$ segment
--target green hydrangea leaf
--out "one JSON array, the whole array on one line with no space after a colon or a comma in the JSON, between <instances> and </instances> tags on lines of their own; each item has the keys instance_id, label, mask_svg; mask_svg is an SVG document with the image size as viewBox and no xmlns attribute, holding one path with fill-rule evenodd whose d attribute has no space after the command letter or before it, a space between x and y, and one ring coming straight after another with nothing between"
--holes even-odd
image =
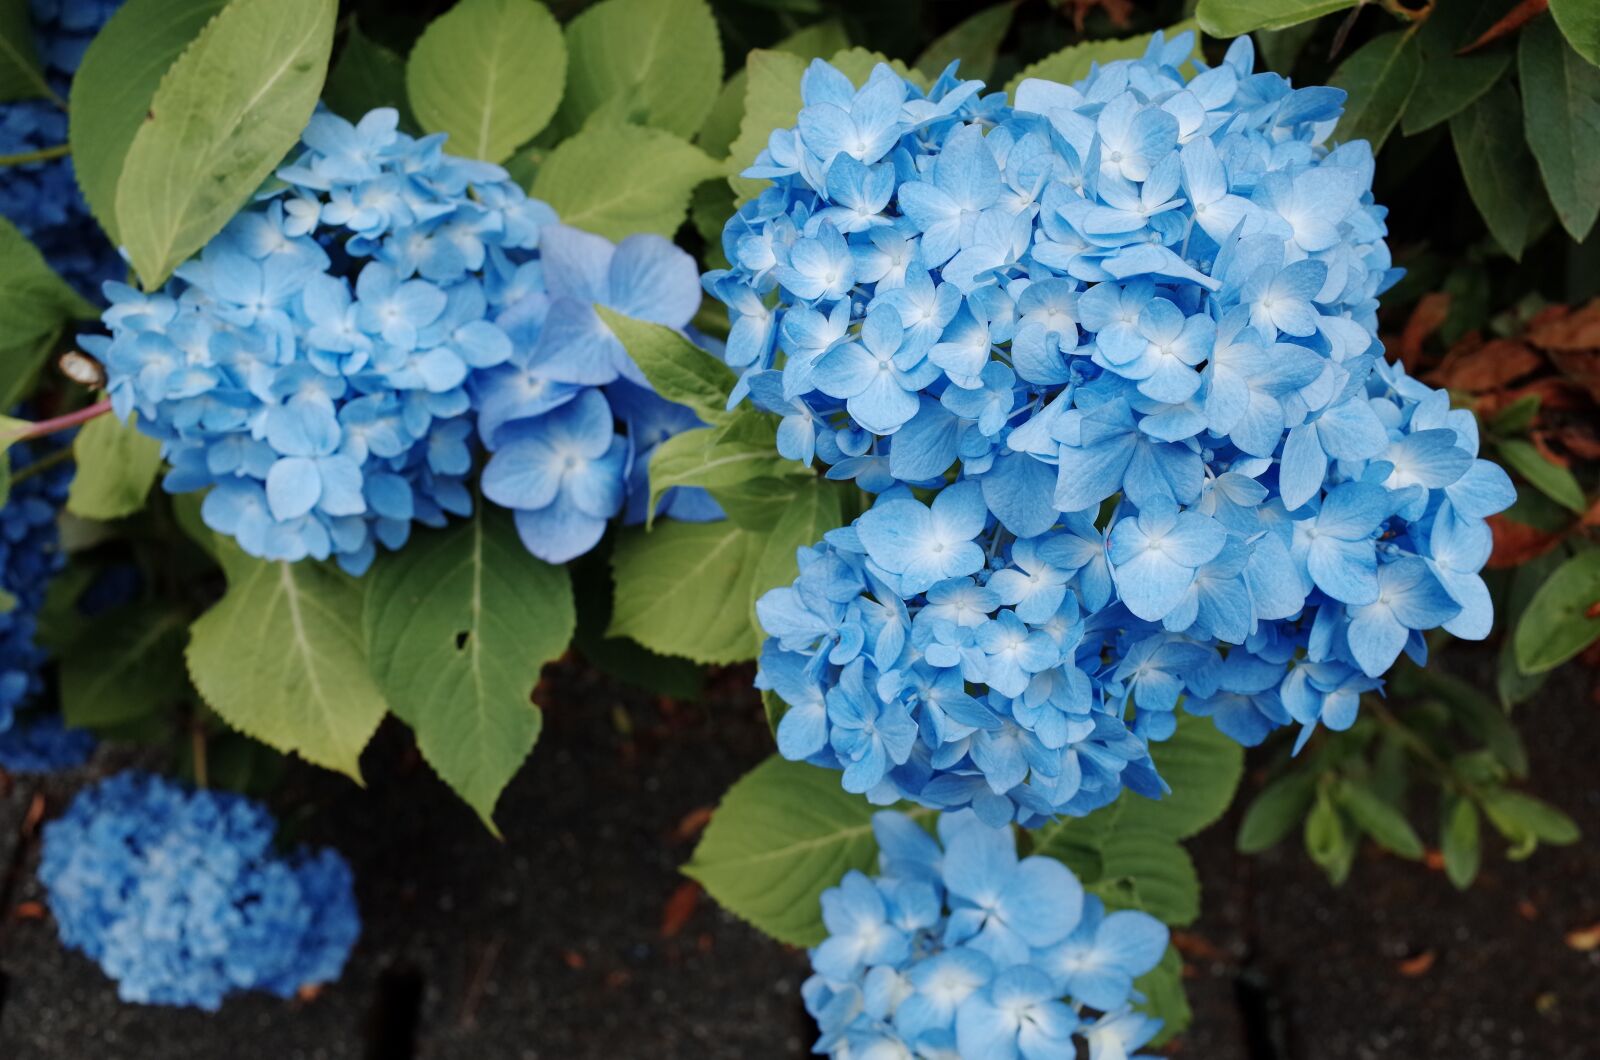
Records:
<instances>
[{"instance_id":1,"label":"green hydrangea leaf","mask_svg":"<svg viewBox=\"0 0 1600 1060\"><path fill-rule=\"evenodd\" d=\"M0 103L29 98L47 98L54 95L43 75L34 47L28 0L0 0Z\"/></svg>"},{"instance_id":2,"label":"green hydrangea leaf","mask_svg":"<svg viewBox=\"0 0 1600 1060\"><path fill-rule=\"evenodd\" d=\"M559 125L568 133L579 128L595 113L609 107L627 120L658 128L688 139L700 129L721 88L723 57L715 19L706 0L604 0L580 13L566 28L569 61L566 92L559 114ZM631 162L624 168L636 173Z\"/></svg>"},{"instance_id":3,"label":"green hydrangea leaf","mask_svg":"<svg viewBox=\"0 0 1600 1060\"><path fill-rule=\"evenodd\" d=\"M150 290L160 285L175 267L222 229L298 141L321 92L333 40L337 0L233 0L202 31L165 74L150 103L149 113L134 135L116 185L118 233L143 284Z\"/></svg>"},{"instance_id":4,"label":"green hydrangea leaf","mask_svg":"<svg viewBox=\"0 0 1600 1060\"><path fill-rule=\"evenodd\" d=\"M1592 64L1600 65L1600 9L1590 0L1550 0L1549 9L1563 35L1575 50Z\"/></svg>"},{"instance_id":5,"label":"green hydrangea leaf","mask_svg":"<svg viewBox=\"0 0 1600 1060\"><path fill-rule=\"evenodd\" d=\"M538 0L463 0L432 22L418 39L406 63L405 81L412 108L424 131L448 133L447 151L466 157L500 163L546 127L556 111L566 78L566 48L558 22Z\"/></svg>"},{"instance_id":6,"label":"green hydrangea leaf","mask_svg":"<svg viewBox=\"0 0 1600 1060\"><path fill-rule=\"evenodd\" d=\"M959 60L958 75L965 79L987 80L991 77L1000 46L1010 29L1015 9L1013 3L1000 3L973 14L930 43L914 63L915 69L929 79L937 78L950 62Z\"/></svg>"},{"instance_id":7,"label":"green hydrangea leaf","mask_svg":"<svg viewBox=\"0 0 1600 1060\"><path fill-rule=\"evenodd\" d=\"M188 621L183 609L170 602L149 601L115 609L91 621L62 651L58 665L62 714L68 726L102 730L131 723L168 710L189 692L183 661L184 632Z\"/></svg>"},{"instance_id":8,"label":"green hydrangea leaf","mask_svg":"<svg viewBox=\"0 0 1600 1060\"><path fill-rule=\"evenodd\" d=\"M1600 213L1600 68L1584 58L1564 41L1554 22L1536 18L1519 33L1518 66L1527 139L1559 222L1577 243L1586 239Z\"/></svg>"},{"instance_id":9,"label":"green hydrangea leaf","mask_svg":"<svg viewBox=\"0 0 1600 1060\"><path fill-rule=\"evenodd\" d=\"M661 325L629 317L603 306L597 306L598 313L660 396L688 407L706 423L725 424L731 416L726 410L727 397L737 380L735 373L714 356L697 347L677 331Z\"/></svg>"},{"instance_id":10,"label":"green hydrangea leaf","mask_svg":"<svg viewBox=\"0 0 1600 1060\"><path fill-rule=\"evenodd\" d=\"M386 711L385 700L369 668L362 628L362 586L333 567L314 562L267 562L248 557L230 543L218 541L229 588L223 598L192 625L186 660L192 681L208 706L232 727L271 746L360 781L358 758Z\"/></svg>"},{"instance_id":11,"label":"green hydrangea leaf","mask_svg":"<svg viewBox=\"0 0 1600 1060\"><path fill-rule=\"evenodd\" d=\"M1340 64L1329 83L1348 92L1349 98L1334 134L1335 141L1367 140L1376 154L1400 119L1419 80L1421 65L1415 36L1405 31L1396 30L1369 41Z\"/></svg>"},{"instance_id":12,"label":"green hydrangea leaf","mask_svg":"<svg viewBox=\"0 0 1600 1060\"><path fill-rule=\"evenodd\" d=\"M1355 6L1359 0L1199 0L1196 10L1196 17L1201 29L1212 37L1229 38L1260 29L1281 29Z\"/></svg>"},{"instance_id":13,"label":"green hydrangea leaf","mask_svg":"<svg viewBox=\"0 0 1600 1060\"><path fill-rule=\"evenodd\" d=\"M4 343L7 348L33 349L43 340L59 332L65 322L71 319L89 319L98 315L95 309L52 270L38 249L10 220L0 216L0 321L4 322Z\"/></svg>"},{"instance_id":14,"label":"green hydrangea leaf","mask_svg":"<svg viewBox=\"0 0 1600 1060\"><path fill-rule=\"evenodd\" d=\"M67 510L73 514L87 519L108 520L122 518L142 509L161 466L160 444L154 439L138 431L132 418L125 424L110 414L97 417L84 426L73 440L73 451L76 470L69 488Z\"/></svg>"},{"instance_id":15,"label":"green hydrangea leaf","mask_svg":"<svg viewBox=\"0 0 1600 1060\"><path fill-rule=\"evenodd\" d=\"M324 101L333 111L349 121L356 122L373 109L390 106L399 112L401 126L411 131L418 128L407 98L405 60L393 50L373 40L353 24L346 35L338 56L331 69L323 93Z\"/></svg>"},{"instance_id":16,"label":"green hydrangea leaf","mask_svg":"<svg viewBox=\"0 0 1600 1060\"><path fill-rule=\"evenodd\" d=\"M444 529L415 533L404 549L382 556L367 575L362 624L372 672L394 713L414 729L421 754L494 832L492 814L499 795L526 759L538 738L543 716L530 698L543 666L565 652L577 623L569 573L526 554L509 514L480 503L473 517Z\"/></svg>"},{"instance_id":17,"label":"green hydrangea leaf","mask_svg":"<svg viewBox=\"0 0 1600 1060\"><path fill-rule=\"evenodd\" d=\"M122 243L116 216L116 190L130 148L151 107L152 99L165 73L207 24L225 6L228 0L126 0L91 42L72 81L69 117L69 139L76 179L94 215L114 243Z\"/></svg>"},{"instance_id":18,"label":"green hydrangea leaf","mask_svg":"<svg viewBox=\"0 0 1600 1060\"><path fill-rule=\"evenodd\" d=\"M1069 46L1030 65L1015 75L1006 85L1006 92L1011 95L1023 80L1035 78L1069 84L1088 76L1093 66L1119 60L1140 58L1147 49L1153 34L1143 34L1128 38L1093 40ZM1174 24L1163 32L1168 40L1181 33L1198 29L1193 19ZM1194 56L1199 56L1199 34L1196 33Z\"/></svg>"},{"instance_id":19,"label":"green hydrangea leaf","mask_svg":"<svg viewBox=\"0 0 1600 1060\"><path fill-rule=\"evenodd\" d=\"M651 233L671 238L687 217L691 195L696 186L723 173L722 166L696 147L676 135L643 126L595 120L555 148L539 167L530 194L552 205L562 222L618 241L632 234ZM628 159L628 165L618 165L618 159Z\"/></svg>"}]
</instances>

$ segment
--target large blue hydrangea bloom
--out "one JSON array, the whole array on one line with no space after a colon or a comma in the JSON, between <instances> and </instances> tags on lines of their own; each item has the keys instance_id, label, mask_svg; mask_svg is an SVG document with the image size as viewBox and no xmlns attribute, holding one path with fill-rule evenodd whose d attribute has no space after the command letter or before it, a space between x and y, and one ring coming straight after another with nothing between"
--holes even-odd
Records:
<instances>
[{"instance_id":1,"label":"large blue hydrangea bloom","mask_svg":"<svg viewBox=\"0 0 1600 1060\"><path fill-rule=\"evenodd\" d=\"M61 715L56 712L28 711L15 717L12 727L0 733L0 770L15 774L45 774L75 768L86 763L97 745L94 734L88 730L67 728Z\"/></svg>"},{"instance_id":2,"label":"large blue hydrangea bloom","mask_svg":"<svg viewBox=\"0 0 1600 1060\"><path fill-rule=\"evenodd\" d=\"M239 215L160 291L147 295L120 284L107 284L110 338L87 336L81 341L106 364L115 409L162 442L172 493L208 489L202 517L253 555L276 560L335 557L351 573L366 570L378 544L398 549L416 521L434 526L469 511L476 438L494 453L483 488L491 499L515 509L524 542L546 560L562 561L590 548L627 500L641 437L658 438L695 422L687 412L656 397L593 308L596 302L677 328L686 325L700 298L692 259L657 236L636 236L620 245L559 225L551 208L527 196L498 166L447 155L440 135L417 139L398 132L396 111L380 108L354 125L327 112L314 115L303 136L303 151L277 173L283 184ZM614 420L633 428L619 436Z\"/></svg>"},{"instance_id":3,"label":"large blue hydrangea bloom","mask_svg":"<svg viewBox=\"0 0 1600 1060\"><path fill-rule=\"evenodd\" d=\"M0 175L0 212L34 242L57 271L84 294L93 298L103 281L124 275L125 267L94 221L76 183L70 156L6 167ZM121 4L121 0L30 0L34 47L48 83L64 101L69 95L71 79L93 37ZM67 142L68 122L66 109L49 100L22 100L0 104L0 155L21 155L57 147Z\"/></svg>"},{"instance_id":4,"label":"large blue hydrangea bloom","mask_svg":"<svg viewBox=\"0 0 1600 1060\"><path fill-rule=\"evenodd\" d=\"M41 671L47 655L36 642L37 618L51 579L65 563L60 549L57 516L65 500L72 473L71 465L58 465L16 479L0 514L0 589L12 598L11 606L0 613L0 733L11 727L16 710L43 690ZM13 476L34 464L47 450L48 443L13 443L8 454Z\"/></svg>"},{"instance_id":5,"label":"large blue hydrangea bloom","mask_svg":"<svg viewBox=\"0 0 1600 1060\"><path fill-rule=\"evenodd\" d=\"M1377 295L1394 281L1365 141L1326 148L1345 93L1253 73L1249 38L1236 40L1223 64L1184 78L1193 38L1156 35L1143 58L1105 64L1075 86L1026 79L1011 103L947 72L925 95L882 65L859 91L824 62L808 69L797 129L776 131L748 174L773 183L728 223L723 242L733 268L704 277L734 318L726 359L744 374L736 395L782 415L780 450L881 495L872 511L807 557L800 580L766 599L762 681L798 709L784 753L843 765L852 788L952 807L970 790L979 813L1073 811L1083 741L1164 738L1177 701L1248 745L1282 724L1343 729L1403 650L1421 659L1426 629L1482 639L1493 615L1479 572L1490 550L1485 518L1515 499L1508 476L1481 458L1473 416L1384 360L1376 334ZM944 490L926 506L905 489ZM1079 638L1047 644L1050 624Z\"/></svg>"},{"instance_id":6,"label":"large blue hydrangea bloom","mask_svg":"<svg viewBox=\"0 0 1600 1060\"><path fill-rule=\"evenodd\" d=\"M360 930L349 867L336 852L300 850L285 858L273 852L274 818L261 804L232 793L189 791L159 777L129 771L79 792L64 816L45 825L39 874L63 943L88 955L116 982L123 1001L217 1009L227 994L258 989L287 999L300 988L337 980Z\"/></svg>"},{"instance_id":7,"label":"large blue hydrangea bloom","mask_svg":"<svg viewBox=\"0 0 1600 1060\"><path fill-rule=\"evenodd\" d=\"M1040 855L1018 859L1011 829L988 827L969 812L940 815L937 840L909 817L888 811L874 815L873 826L879 845L880 873L872 878L854 869L820 899L829 937L811 952L814 974L802 986L803 999L822 1032L814 1051L837 1057L960 1057L970 1060L1057 1060L1087 1055L1092 1060L1125 1060L1156 1034L1161 1022L1133 1010L1134 979L1156 967L1168 945L1168 929L1148 914L1132 911L1107 912L1062 863Z\"/></svg>"}]
</instances>

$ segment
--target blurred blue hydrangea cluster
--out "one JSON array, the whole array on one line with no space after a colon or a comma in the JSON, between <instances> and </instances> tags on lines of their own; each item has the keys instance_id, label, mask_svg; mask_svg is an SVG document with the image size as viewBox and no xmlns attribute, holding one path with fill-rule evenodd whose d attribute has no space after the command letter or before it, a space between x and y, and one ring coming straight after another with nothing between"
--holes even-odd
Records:
<instances>
[{"instance_id":1,"label":"blurred blue hydrangea cluster","mask_svg":"<svg viewBox=\"0 0 1600 1060\"><path fill-rule=\"evenodd\" d=\"M231 992L261 990L286 999L302 988L336 980L361 930L348 866L338 854L327 849L281 856L273 850L275 821L262 805L237 794L187 790L156 776L126 771L80 792L62 817L45 825L39 874L63 943L88 955L118 984L119 997L130 1002L198 1007L214 1011Z\"/></svg>"},{"instance_id":2,"label":"blurred blue hydrangea cluster","mask_svg":"<svg viewBox=\"0 0 1600 1060\"><path fill-rule=\"evenodd\" d=\"M209 489L201 511L207 524L257 557L280 560L332 557L356 574L371 564L377 543L398 549L416 522L434 526L471 510L475 439L494 452L484 492L514 510L524 540L537 555L557 561L586 551L624 504L642 445L693 423L692 415L657 398L593 309L596 301L676 328L686 325L699 300L693 261L660 237L638 236L620 245L558 225L550 207L530 198L497 166L447 155L440 135L417 139L400 132L396 111L380 108L354 124L320 111L303 133L303 151L277 172L282 184L239 215L161 290L147 295L120 284L107 284L109 336L81 340L106 366L116 411L162 442L172 493Z\"/></svg>"},{"instance_id":3,"label":"blurred blue hydrangea cluster","mask_svg":"<svg viewBox=\"0 0 1600 1060\"><path fill-rule=\"evenodd\" d=\"M65 156L5 167L0 184L0 214L11 221L38 247L52 267L82 293L94 298L102 282L125 274L125 265L97 226L77 186L70 157ZM121 4L121 0L30 0L34 51L50 87L63 101L68 98L71 80L92 38ZM67 109L53 100L27 99L0 103L0 156L23 155L58 147L68 142Z\"/></svg>"},{"instance_id":4,"label":"blurred blue hydrangea cluster","mask_svg":"<svg viewBox=\"0 0 1600 1060\"><path fill-rule=\"evenodd\" d=\"M97 744L94 734L88 730L68 728L60 714L53 711L25 711L14 717L12 727L0 733L0 770L15 774L45 774L75 768L87 762Z\"/></svg>"},{"instance_id":5,"label":"blurred blue hydrangea cluster","mask_svg":"<svg viewBox=\"0 0 1600 1060\"><path fill-rule=\"evenodd\" d=\"M72 474L71 464L57 465L24 475L19 474L59 447L48 442L22 442L11 444L8 455L13 481L8 498L0 509L0 590L10 597L9 606L0 613L0 733L11 728L16 711L42 690L41 670L47 655L36 642L37 620L51 579L62 567L65 559L59 547L57 516L64 503Z\"/></svg>"},{"instance_id":6,"label":"blurred blue hydrangea cluster","mask_svg":"<svg viewBox=\"0 0 1600 1060\"><path fill-rule=\"evenodd\" d=\"M782 415L779 449L880 495L873 510L807 555L796 587L767 597L762 681L798 709L784 753L844 766L851 788L943 807L971 804L987 817L1082 811L1115 795L1103 783L1148 787L1146 759L1123 741L1164 738L1178 700L1247 745L1283 724L1344 729L1402 651L1424 655L1423 631L1442 626L1461 638L1487 635L1492 609L1479 572L1491 547L1485 518L1515 500L1508 476L1481 458L1474 418L1382 358L1376 296L1395 280L1365 141L1327 148L1345 93L1252 72L1252 44L1242 36L1214 69L1191 59L1193 36L1155 37L1142 58L1108 63L1074 86L1025 79L1011 103L947 72L925 94L881 64L861 90L823 62L807 70L797 128L777 130L747 175L773 182L730 221L723 240L733 268L704 277L735 320L725 355L743 374L737 395ZM945 491L927 507L907 491Z\"/></svg>"},{"instance_id":7,"label":"blurred blue hydrangea cluster","mask_svg":"<svg viewBox=\"0 0 1600 1060\"><path fill-rule=\"evenodd\" d=\"M1041 855L1018 859L1011 829L987 827L970 812L941 814L936 838L900 812L876 813L872 825L879 845L880 873L873 878L853 869L821 898L828 938L811 952L814 974L802 986L803 999L822 1032L814 1051L837 1057L961 1057L970 1060L1043 1060L1087 1055L1092 1060L1127 1060L1160 1029L1161 1022L1133 1010L1135 979L1156 967L1168 945L1168 929L1153 917L1137 911L1107 912L1062 863Z\"/></svg>"}]
</instances>

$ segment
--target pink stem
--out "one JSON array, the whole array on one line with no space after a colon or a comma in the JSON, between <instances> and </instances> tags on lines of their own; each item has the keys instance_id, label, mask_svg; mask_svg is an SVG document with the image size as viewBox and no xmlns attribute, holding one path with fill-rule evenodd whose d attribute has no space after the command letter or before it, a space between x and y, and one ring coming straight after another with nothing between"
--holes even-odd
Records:
<instances>
[{"instance_id":1,"label":"pink stem","mask_svg":"<svg viewBox=\"0 0 1600 1060\"><path fill-rule=\"evenodd\" d=\"M31 423L26 429L16 436L16 440L25 440L41 437L78 426L111 410L112 406L111 400L107 398L79 410L60 416Z\"/></svg>"}]
</instances>

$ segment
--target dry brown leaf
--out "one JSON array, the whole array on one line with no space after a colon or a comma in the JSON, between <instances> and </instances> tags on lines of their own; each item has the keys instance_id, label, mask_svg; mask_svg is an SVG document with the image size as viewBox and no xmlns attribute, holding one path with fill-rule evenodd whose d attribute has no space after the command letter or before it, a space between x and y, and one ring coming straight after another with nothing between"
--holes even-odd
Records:
<instances>
[{"instance_id":1,"label":"dry brown leaf","mask_svg":"<svg viewBox=\"0 0 1600 1060\"><path fill-rule=\"evenodd\" d=\"M1510 520L1501 515L1491 515L1487 520L1493 536L1493 550L1487 564L1490 569L1504 569L1519 566L1550 551L1565 537L1565 531L1552 533Z\"/></svg>"},{"instance_id":2,"label":"dry brown leaf","mask_svg":"<svg viewBox=\"0 0 1600 1060\"><path fill-rule=\"evenodd\" d=\"M1435 964L1437 957L1435 950L1429 949L1397 962L1397 969L1401 975L1410 978L1416 978L1425 975Z\"/></svg>"},{"instance_id":3,"label":"dry brown leaf","mask_svg":"<svg viewBox=\"0 0 1600 1060\"><path fill-rule=\"evenodd\" d=\"M680 932L695 912L702 890L700 884L691 880L680 884L669 897L664 905L660 928L661 938L672 938Z\"/></svg>"},{"instance_id":4,"label":"dry brown leaf","mask_svg":"<svg viewBox=\"0 0 1600 1060\"><path fill-rule=\"evenodd\" d=\"M1593 401L1600 401L1600 350L1553 350L1546 351L1559 372L1584 390Z\"/></svg>"},{"instance_id":5,"label":"dry brown leaf","mask_svg":"<svg viewBox=\"0 0 1600 1060\"><path fill-rule=\"evenodd\" d=\"M1532 321L1525 334L1527 341L1541 349L1570 351L1600 348L1600 298L1576 310L1560 314L1542 313Z\"/></svg>"},{"instance_id":6,"label":"dry brown leaf","mask_svg":"<svg viewBox=\"0 0 1600 1060\"><path fill-rule=\"evenodd\" d=\"M1422 345L1444 322L1448 315L1451 297L1447 292L1434 292L1421 296L1406 323L1395 350L1395 356L1410 370L1414 369L1421 356Z\"/></svg>"},{"instance_id":7,"label":"dry brown leaf","mask_svg":"<svg viewBox=\"0 0 1600 1060\"><path fill-rule=\"evenodd\" d=\"M41 920L46 916L44 905L36 901L26 901L18 904L12 912L15 919L24 921Z\"/></svg>"},{"instance_id":8,"label":"dry brown leaf","mask_svg":"<svg viewBox=\"0 0 1600 1060\"><path fill-rule=\"evenodd\" d=\"M710 821L715 807L709 806L703 806L694 809L685 814L679 821L673 831L673 838L678 841L683 842L691 839L702 831Z\"/></svg>"},{"instance_id":9,"label":"dry brown leaf","mask_svg":"<svg viewBox=\"0 0 1600 1060\"><path fill-rule=\"evenodd\" d=\"M1497 339L1469 347L1458 345L1426 379L1435 386L1474 392L1497 390L1543 367L1545 360L1522 342L1512 339Z\"/></svg>"},{"instance_id":10,"label":"dry brown leaf","mask_svg":"<svg viewBox=\"0 0 1600 1060\"><path fill-rule=\"evenodd\" d=\"M1533 18L1548 10L1548 0L1522 0L1510 12L1499 20L1474 41L1458 50L1457 55L1464 55L1483 47L1516 31Z\"/></svg>"}]
</instances>

